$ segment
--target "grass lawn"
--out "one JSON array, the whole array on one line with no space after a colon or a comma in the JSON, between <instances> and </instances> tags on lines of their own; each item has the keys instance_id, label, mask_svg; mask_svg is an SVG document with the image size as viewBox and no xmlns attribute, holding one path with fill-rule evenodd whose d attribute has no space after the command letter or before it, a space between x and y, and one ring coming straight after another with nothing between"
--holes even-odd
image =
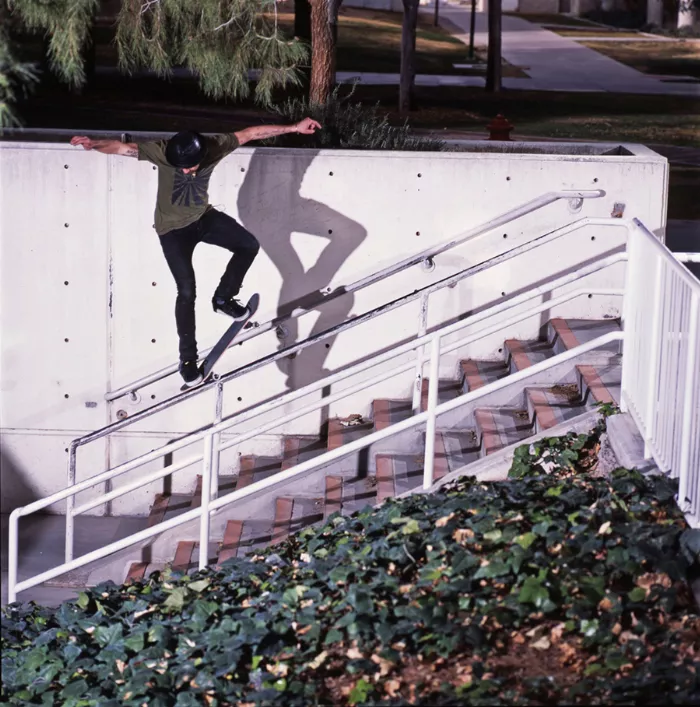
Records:
<instances>
[{"instance_id":1,"label":"grass lawn","mask_svg":"<svg viewBox=\"0 0 700 707\"><path fill-rule=\"evenodd\" d=\"M603 42L587 41L582 44L633 68L648 74L692 76L700 79L700 43L684 41L672 42Z\"/></svg>"},{"instance_id":2,"label":"grass lawn","mask_svg":"<svg viewBox=\"0 0 700 707\"><path fill-rule=\"evenodd\" d=\"M398 73L400 69L400 56L402 15L398 13L352 8L340 7L339 18L337 54L337 70L342 71L355 71L385 73ZM483 71L453 68L455 63L467 63L468 47L441 28L434 27L429 19L419 16L416 49L416 69L418 74L483 75ZM284 11L279 14L280 23L291 33L293 25L293 13ZM504 76L525 77L525 73L503 61ZM486 48L476 48L476 54L480 62L486 62Z\"/></svg>"},{"instance_id":3,"label":"grass lawn","mask_svg":"<svg viewBox=\"0 0 700 707\"><path fill-rule=\"evenodd\" d=\"M564 27L566 28L547 26L545 28L561 36L568 37L575 37L584 36L588 37L633 38L641 36L639 33L633 30L609 30L604 28L594 27L584 27L578 28Z\"/></svg>"},{"instance_id":4,"label":"grass lawn","mask_svg":"<svg viewBox=\"0 0 700 707\"><path fill-rule=\"evenodd\" d=\"M411 117L411 124L415 127L442 129L484 130L488 122L498 113L505 115L515 126L515 133L548 137L700 146L700 99L670 96L646 96L623 94L612 97L606 93L577 93L522 91L505 91L498 95L484 93L482 89L419 87L417 108ZM367 87L357 91L358 99L370 103L379 100L391 111L395 108L396 94L385 87Z\"/></svg>"}]
</instances>

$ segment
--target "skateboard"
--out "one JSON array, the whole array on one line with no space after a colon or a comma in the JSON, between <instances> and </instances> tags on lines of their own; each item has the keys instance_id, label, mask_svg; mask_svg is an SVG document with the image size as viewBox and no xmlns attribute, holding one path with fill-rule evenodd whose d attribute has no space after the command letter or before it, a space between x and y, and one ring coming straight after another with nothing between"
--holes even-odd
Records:
<instances>
[{"instance_id":1,"label":"skateboard","mask_svg":"<svg viewBox=\"0 0 700 707\"><path fill-rule=\"evenodd\" d=\"M212 370L214 366L235 338L250 320L256 312L258 308L260 299L259 294L255 293L251 297L246 305L248 312L246 318L232 323L212 349L202 363L200 367L200 372L202 376L202 380L198 383L192 386L182 385L180 390L184 392L205 384L210 380L217 377Z\"/></svg>"}]
</instances>

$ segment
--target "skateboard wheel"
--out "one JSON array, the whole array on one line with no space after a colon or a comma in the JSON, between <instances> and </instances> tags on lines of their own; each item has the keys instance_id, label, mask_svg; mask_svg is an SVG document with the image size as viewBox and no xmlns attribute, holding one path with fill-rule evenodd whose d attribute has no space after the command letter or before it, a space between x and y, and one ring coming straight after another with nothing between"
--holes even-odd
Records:
<instances>
[{"instance_id":1,"label":"skateboard wheel","mask_svg":"<svg viewBox=\"0 0 700 707\"><path fill-rule=\"evenodd\" d=\"M212 381L216 381L219 380L220 377L219 374L215 373L213 375L212 373L211 379Z\"/></svg>"}]
</instances>

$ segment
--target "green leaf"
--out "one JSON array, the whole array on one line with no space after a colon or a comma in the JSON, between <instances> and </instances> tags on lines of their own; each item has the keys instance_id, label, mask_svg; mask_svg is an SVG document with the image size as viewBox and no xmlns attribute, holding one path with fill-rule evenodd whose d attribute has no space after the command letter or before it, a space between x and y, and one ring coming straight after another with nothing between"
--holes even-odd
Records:
<instances>
[{"instance_id":1,"label":"green leaf","mask_svg":"<svg viewBox=\"0 0 700 707\"><path fill-rule=\"evenodd\" d=\"M581 620L580 629L581 633L586 637L591 637L597 633L599 627L599 623L597 619L587 620Z\"/></svg>"},{"instance_id":2,"label":"green leaf","mask_svg":"<svg viewBox=\"0 0 700 707\"><path fill-rule=\"evenodd\" d=\"M474 576L475 579L497 577L506 575L510 573L510 566L501 560L493 560L487 565L481 566Z\"/></svg>"},{"instance_id":3,"label":"green leaf","mask_svg":"<svg viewBox=\"0 0 700 707\"><path fill-rule=\"evenodd\" d=\"M188 584L188 588L193 591L200 592L207 588L211 583L211 579L203 579L201 580L195 581Z\"/></svg>"},{"instance_id":4,"label":"green leaf","mask_svg":"<svg viewBox=\"0 0 700 707\"><path fill-rule=\"evenodd\" d=\"M94 632L93 635L94 640L102 647L115 643L122 638L122 624L113 624L111 625L97 627Z\"/></svg>"},{"instance_id":5,"label":"green leaf","mask_svg":"<svg viewBox=\"0 0 700 707\"><path fill-rule=\"evenodd\" d=\"M70 699L71 698L77 698L83 695L88 689L88 684L84 679L80 679L68 683L61 693L62 697Z\"/></svg>"},{"instance_id":6,"label":"green leaf","mask_svg":"<svg viewBox=\"0 0 700 707\"><path fill-rule=\"evenodd\" d=\"M85 609L88 607L90 599L86 592L80 592L76 603L81 609Z\"/></svg>"},{"instance_id":7,"label":"green leaf","mask_svg":"<svg viewBox=\"0 0 700 707\"><path fill-rule=\"evenodd\" d=\"M538 537L532 532L528 532L515 538L514 542L521 546L525 551L529 548Z\"/></svg>"},{"instance_id":8,"label":"green leaf","mask_svg":"<svg viewBox=\"0 0 700 707\"><path fill-rule=\"evenodd\" d=\"M139 653L143 650L145 642L145 633L137 633L139 634L134 634L125 639L124 644L126 648L135 652L135 653Z\"/></svg>"},{"instance_id":9,"label":"green leaf","mask_svg":"<svg viewBox=\"0 0 700 707\"><path fill-rule=\"evenodd\" d=\"M499 541L502 537L502 532L499 528L491 531L484 533L483 538L489 541L494 542Z\"/></svg>"},{"instance_id":10,"label":"green leaf","mask_svg":"<svg viewBox=\"0 0 700 707\"><path fill-rule=\"evenodd\" d=\"M564 489L564 485L560 485L555 487L550 487L545 493L545 497L556 497L560 496Z\"/></svg>"},{"instance_id":11,"label":"green leaf","mask_svg":"<svg viewBox=\"0 0 700 707\"><path fill-rule=\"evenodd\" d=\"M171 610L177 612L181 612L187 596L187 589L183 587L176 587L170 591L169 596L162 605L164 609Z\"/></svg>"},{"instance_id":12,"label":"green leaf","mask_svg":"<svg viewBox=\"0 0 700 707\"><path fill-rule=\"evenodd\" d=\"M372 684L360 678L356 683L350 693L348 700L350 705L354 705L366 701L368 696L372 691Z\"/></svg>"},{"instance_id":13,"label":"green leaf","mask_svg":"<svg viewBox=\"0 0 700 707\"><path fill-rule=\"evenodd\" d=\"M533 604L538 608L542 608L549 599L549 591L544 587L540 581L533 577L527 577L524 582L518 597L519 603L529 603Z\"/></svg>"},{"instance_id":14,"label":"green leaf","mask_svg":"<svg viewBox=\"0 0 700 707\"><path fill-rule=\"evenodd\" d=\"M628 593L628 597L630 601L635 602L641 602L645 600L646 596L646 590L640 587L636 587Z\"/></svg>"}]
</instances>

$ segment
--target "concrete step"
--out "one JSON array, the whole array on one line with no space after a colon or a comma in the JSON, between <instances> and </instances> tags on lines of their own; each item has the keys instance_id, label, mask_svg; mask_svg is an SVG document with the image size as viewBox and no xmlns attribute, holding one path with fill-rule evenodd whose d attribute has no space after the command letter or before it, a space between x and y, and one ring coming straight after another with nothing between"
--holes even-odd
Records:
<instances>
[{"instance_id":1,"label":"concrete step","mask_svg":"<svg viewBox=\"0 0 700 707\"><path fill-rule=\"evenodd\" d=\"M486 456L528 437L533 434L533 425L526 409L510 408L480 408L475 411L475 417L477 428L477 432L480 442L480 456Z\"/></svg>"},{"instance_id":2,"label":"concrete step","mask_svg":"<svg viewBox=\"0 0 700 707\"><path fill-rule=\"evenodd\" d=\"M319 456L329 450L328 449L327 441L318 436L314 437L294 436L288 436L284 438L281 469L286 470Z\"/></svg>"},{"instance_id":3,"label":"concrete step","mask_svg":"<svg viewBox=\"0 0 700 707\"><path fill-rule=\"evenodd\" d=\"M548 323L546 329L547 339L555 354L562 353L608 333L621 331L620 319L594 320L553 318ZM621 342L613 342L597 350L586 353L576 363L603 362L609 357L621 354Z\"/></svg>"},{"instance_id":4,"label":"concrete step","mask_svg":"<svg viewBox=\"0 0 700 707\"><path fill-rule=\"evenodd\" d=\"M534 432L539 432L555 427L565 421L581 415L592 407L584 402L580 395L578 384L566 384L547 387L526 387L527 411L531 422L534 426Z\"/></svg>"},{"instance_id":5,"label":"concrete step","mask_svg":"<svg viewBox=\"0 0 700 707\"><path fill-rule=\"evenodd\" d=\"M462 391L466 393L474 391L488 384L506 377L509 373L508 367L503 360L489 361L491 360L479 360L469 359L461 362L462 382Z\"/></svg>"},{"instance_id":6,"label":"concrete step","mask_svg":"<svg viewBox=\"0 0 700 707\"><path fill-rule=\"evenodd\" d=\"M420 486L423 481L423 456L403 454L394 454L390 455L380 454L377 458L377 504L387 499L401 494Z\"/></svg>"},{"instance_id":7,"label":"concrete step","mask_svg":"<svg viewBox=\"0 0 700 707\"><path fill-rule=\"evenodd\" d=\"M438 480L451 471L464 466L480 458L480 449L476 429L460 430L437 431L435 444L434 481Z\"/></svg>"},{"instance_id":8,"label":"concrete step","mask_svg":"<svg viewBox=\"0 0 700 707\"><path fill-rule=\"evenodd\" d=\"M367 506L376 506L378 488L377 479L375 475L364 477L327 477L327 483L326 504L329 504L329 485L333 492L331 504L329 509L338 510L338 494L340 497L340 512L344 515L350 515L363 509ZM340 482L340 488L338 491L338 482Z\"/></svg>"}]
</instances>

